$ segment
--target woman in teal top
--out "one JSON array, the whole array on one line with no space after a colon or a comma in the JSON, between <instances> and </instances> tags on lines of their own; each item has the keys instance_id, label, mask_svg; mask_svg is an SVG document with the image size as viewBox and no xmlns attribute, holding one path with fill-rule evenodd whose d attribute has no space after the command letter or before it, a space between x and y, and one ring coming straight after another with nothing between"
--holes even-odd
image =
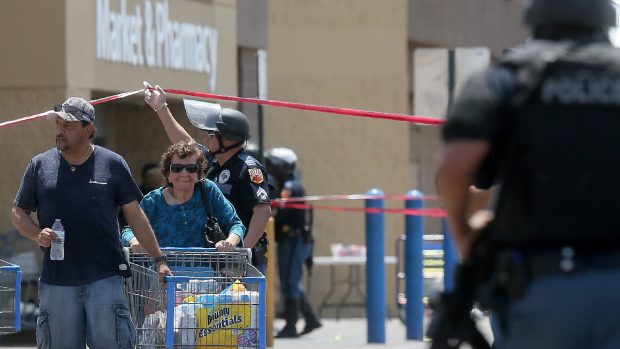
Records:
<instances>
[{"instance_id":1,"label":"woman in teal top","mask_svg":"<svg viewBox=\"0 0 620 349\"><path fill-rule=\"evenodd\" d=\"M208 202L211 215L215 217L227 238L223 240L216 242L215 247L220 251L228 251L233 249L243 241L245 229L234 208L212 181L200 178L203 172L204 156L202 151L193 143L180 142L170 146L162 156L161 163L161 169L167 181L167 186L152 191L145 196L140 204L156 234L160 246L175 247L204 247L206 242L203 232L207 219L205 204ZM141 247L132 233L131 229L127 227L122 231L122 241L136 251L140 251ZM200 186L204 188L205 203Z\"/></svg>"}]
</instances>

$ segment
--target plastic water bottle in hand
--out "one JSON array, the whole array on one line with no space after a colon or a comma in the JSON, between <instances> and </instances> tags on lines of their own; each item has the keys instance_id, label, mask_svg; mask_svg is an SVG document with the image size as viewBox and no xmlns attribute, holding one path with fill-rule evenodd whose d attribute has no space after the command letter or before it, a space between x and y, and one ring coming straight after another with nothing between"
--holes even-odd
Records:
<instances>
[{"instance_id":1,"label":"plastic water bottle in hand","mask_svg":"<svg viewBox=\"0 0 620 349\"><path fill-rule=\"evenodd\" d=\"M65 230L62 224L60 219L56 219L52 227L52 229L55 233L57 237L52 240L50 254L50 260L64 260L64 250L65 234Z\"/></svg>"}]
</instances>

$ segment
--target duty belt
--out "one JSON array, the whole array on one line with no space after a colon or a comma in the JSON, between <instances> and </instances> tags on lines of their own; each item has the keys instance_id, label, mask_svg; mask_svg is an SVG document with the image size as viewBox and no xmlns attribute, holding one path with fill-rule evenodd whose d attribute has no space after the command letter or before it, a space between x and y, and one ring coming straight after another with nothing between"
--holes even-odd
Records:
<instances>
[{"instance_id":1,"label":"duty belt","mask_svg":"<svg viewBox=\"0 0 620 349\"><path fill-rule=\"evenodd\" d=\"M530 277L535 278L539 278L549 276L556 274L569 274L582 272L588 270L600 270L620 268L620 250L616 251L607 251L596 253L577 253L573 247L567 246L554 251L542 252L528 254L526 253L524 257L524 264Z\"/></svg>"}]
</instances>

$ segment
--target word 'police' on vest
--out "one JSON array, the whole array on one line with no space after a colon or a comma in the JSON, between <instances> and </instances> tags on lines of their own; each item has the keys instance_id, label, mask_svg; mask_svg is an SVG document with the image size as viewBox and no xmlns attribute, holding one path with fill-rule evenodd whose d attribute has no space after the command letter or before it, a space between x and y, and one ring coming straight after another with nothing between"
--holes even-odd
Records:
<instances>
[{"instance_id":1,"label":"word 'police' on vest","mask_svg":"<svg viewBox=\"0 0 620 349\"><path fill-rule=\"evenodd\" d=\"M550 77L543 82L541 92L541 99L544 104L552 104L557 103L567 105L620 105L620 79L582 74L583 75L556 77Z\"/></svg>"}]
</instances>

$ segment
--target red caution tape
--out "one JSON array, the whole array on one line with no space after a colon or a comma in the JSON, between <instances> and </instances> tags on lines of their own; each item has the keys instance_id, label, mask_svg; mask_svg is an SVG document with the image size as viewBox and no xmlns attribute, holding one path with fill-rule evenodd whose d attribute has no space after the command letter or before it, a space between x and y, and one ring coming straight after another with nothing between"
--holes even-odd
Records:
<instances>
[{"instance_id":1,"label":"red caution tape","mask_svg":"<svg viewBox=\"0 0 620 349\"><path fill-rule=\"evenodd\" d=\"M408 215L432 217L439 217L437 218L447 217L447 214L445 210L438 208L407 209L395 208L376 208L354 207L342 207L328 206L312 205L293 203L287 203L285 204L280 204L275 206L279 208L302 209L308 209L323 210L337 212L353 212L376 213L387 213Z\"/></svg>"},{"instance_id":2,"label":"red caution tape","mask_svg":"<svg viewBox=\"0 0 620 349\"><path fill-rule=\"evenodd\" d=\"M53 110L49 110L44 112L28 116L22 117L17 119L4 122L0 123L0 128L2 128L22 123L34 120L45 117ZM145 91L142 89L134 91L121 93L114 95L90 101L91 105L95 105L123 98Z\"/></svg>"},{"instance_id":3,"label":"red caution tape","mask_svg":"<svg viewBox=\"0 0 620 349\"><path fill-rule=\"evenodd\" d=\"M446 121L442 119L422 116L415 116L403 114L388 113L346 108L342 108L281 101L239 97L207 93L182 90L178 89L165 89L167 93L218 100L225 100L287 108L314 111L325 113L330 113L349 116L367 117L371 118L410 122L414 123L430 125L440 125ZM47 115L50 111L45 112L16 119L0 123L0 128L2 128L41 118ZM95 105L119 99L142 92L143 89L134 91L121 93L91 101L91 104Z\"/></svg>"},{"instance_id":4,"label":"red caution tape","mask_svg":"<svg viewBox=\"0 0 620 349\"><path fill-rule=\"evenodd\" d=\"M346 195L337 195L315 196L310 196L286 198L282 198L271 200L274 204L278 205L282 203L300 202L313 201L323 201L346 200L362 200L373 199L396 200L410 200L414 199L429 200L437 200L440 198L435 195L428 196L424 196L392 195L383 195L353 194Z\"/></svg>"},{"instance_id":5,"label":"red caution tape","mask_svg":"<svg viewBox=\"0 0 620 349\"><path fill-rule=\"evenodd\" d=\"M4 122L0 123L0 128L6 127L38 119L44 117L49 114L52 110L48 110L48 111L37 114L36 114L29 116L22 117L17 119Z\"/></svg>"},{"instance_id":6,"label":"red caution tape","mask_svg":"<svg viewBox=\"0 0 620 349\"><path fill-rule=\"evenodd\" d=\"M140 89L134 91L121 93L114 95L97 99L89 102L93 105L95 105L100 104L115 100L121 99L144 91L144 89Z\"/></svg>"},{"instance_id":7,"label":"red caution tape","mask_svg":"<svg viewBox=\"0 0 620 349\"><path fill-rule=\"evenodd\" d=\"M176 89L165 89L164 91L168 93L219 100L224 100L263 105L313 111L351 116L356 116L408 122L431 125L439 125L445 122L443 119L420 116L413 116L409 115L360 110L348 108L342 108L326 106L270 100L229 96L216 94L188 91Z\"/></svg>"}]
</instances>

